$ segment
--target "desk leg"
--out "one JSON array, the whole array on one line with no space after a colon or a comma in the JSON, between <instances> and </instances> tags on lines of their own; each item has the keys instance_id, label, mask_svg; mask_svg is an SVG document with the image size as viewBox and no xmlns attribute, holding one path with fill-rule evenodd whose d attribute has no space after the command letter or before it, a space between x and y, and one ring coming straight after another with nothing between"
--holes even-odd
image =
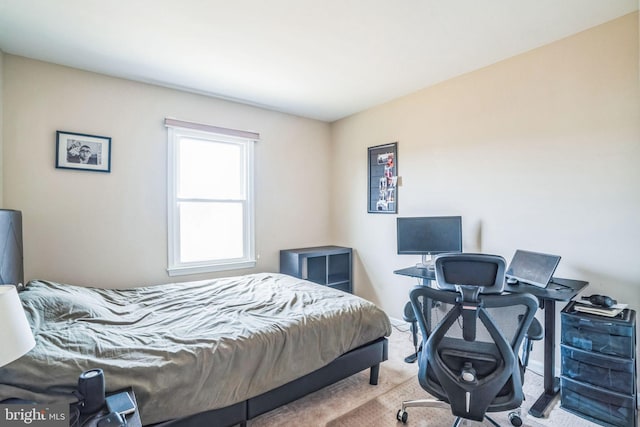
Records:
<instances>
[{"instance_id":1,"label":"desk leg","mask_svg":"<svg viewBox=\"0 0 640 427\"><path fill-rule=\"evenodd\" d=\"M425 299L425 303L422 307L422 313L424 317L427 328L427 330L431 331L431 320L430 309L427 307L431 307L432 303L431 299ZM422 350L422 343L420 343L418 347L416 352L411 354L404 359L405 363L413 363L417 360L419 352ZM424 278L423 282L423 286L430 286L430 281ZM416 325L416 330L411 332L416 335L419 331Z\"/></svg>"},{"instance_id":2,"label":"desk leg","mask_svg":"<svg viewBox=\"0 0 640 427\"><path fill-rule=\"evenodd\" d=\"M530 409L529 412L532 416L539 418L546 416L551 406L555 401L559 392L559 382L555 375L555 322L556 318L555 307L555 301L550 299L546 299L542 301L544 310L544 391Z\"/></svg>"}]
</instances>

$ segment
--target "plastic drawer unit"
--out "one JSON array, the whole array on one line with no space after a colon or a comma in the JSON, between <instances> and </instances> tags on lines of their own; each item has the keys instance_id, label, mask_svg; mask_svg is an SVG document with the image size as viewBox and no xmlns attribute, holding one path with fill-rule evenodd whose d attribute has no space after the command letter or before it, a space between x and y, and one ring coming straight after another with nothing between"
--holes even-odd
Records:
<instances>
[{"instance_id":1,"label":"plastic drawer unit","mask_svg":"<svg viewBox=\"0 0 640 427\"><path fill-rule=\"evenodd\" d=\"M625 310L618 316L612 318L577 312L573 309L575 302L571 302L561 313L562 331L562 344L597 353L628 358L635 358L635 310Z\"/></svg>"},{"instance_id":2,"label":"plastic drawer unit","mask_svg":"<svg viewBox=\"0 0 640 427\"><path fill-rule=\"evenodd\" d=\"M628 359L606 355L599 355L595 353L574 348L569 346L561 345L562 367L562 373L565 377L575 381L589 384L598 387L624 394L631 395L635 393L635 364L633 359Z\"/></svg>"},{"instance_id":3,"label":"plastic drawer unit","mask_svg":"<svg viewBox=\"0 0 640 427\"><path fill-rule=\"evenodd\" d=\"M634 397L630 395L625 395L608 391L603 388L597 387L571 380L565 377L561 377L561 407L566 410L598 424L606 426L614 426L635 427L637 420L637 411Z\"/></svg>"},{"instance_id":4,"label":"plastic drawer unit","mask_svg":"<svg viewBox=\"0 0 640 427\"><path fill-rule=\"evenodd\" d=\"M600 425L622 427L638 427L637 400L637 379L635 355L636 339L636 313L632 310L625 310L614 318L583 313L574 310L574 302L570 302L561 313L562 336L561 343L562 375L560 380L561 390L561 407L566 410Z\"/></svg>"}]
</instances>

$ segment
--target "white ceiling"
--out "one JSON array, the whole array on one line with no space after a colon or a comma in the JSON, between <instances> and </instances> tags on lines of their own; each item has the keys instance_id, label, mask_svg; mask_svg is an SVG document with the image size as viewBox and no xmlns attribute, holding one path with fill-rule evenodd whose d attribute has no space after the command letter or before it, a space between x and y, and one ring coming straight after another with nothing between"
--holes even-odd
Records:
<instances>
[{"instance_id":1,"label":"white ceiling","mask_svg":"<svg viewBox=\"0 0 640 427\"><path fill-rule=\"evenodd\" d=\"M162 85L224 98L325 121L332 121L467 72L480 68L638 10L638 0L127 0L0 0L0 51L119 77Z\"/></svg>"}]
</instances>

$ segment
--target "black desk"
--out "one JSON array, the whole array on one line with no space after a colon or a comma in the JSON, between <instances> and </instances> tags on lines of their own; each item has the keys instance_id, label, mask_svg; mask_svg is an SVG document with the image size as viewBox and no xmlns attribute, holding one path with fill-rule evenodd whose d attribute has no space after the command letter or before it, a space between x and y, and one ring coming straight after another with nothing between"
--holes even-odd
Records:
<instances>
[{"instance_id":1,"label":"black desk","mask_svg":"<svg viewBox=\"0 0 640 427\"><path fill-rule=\"evenodd\" d=\"M544 311L544 391L528 411L533 416L539 418L545 416L550 406L558 395L559 389L559 380L555 374L555 356L556 340L555 336L556 322L556 301L567 302L576 296L581 290L587 286L589 282L568 279L554 278L546 288L542 288L522 283L518 285L505 285L505 291L517 293L529 293L537 297L540 306ZM409 267L394 271L395 274L403 275L422 279L424 285L428 286L430 281L435 280L435 270L413 267Z\"/></svg>"}]
</instances>

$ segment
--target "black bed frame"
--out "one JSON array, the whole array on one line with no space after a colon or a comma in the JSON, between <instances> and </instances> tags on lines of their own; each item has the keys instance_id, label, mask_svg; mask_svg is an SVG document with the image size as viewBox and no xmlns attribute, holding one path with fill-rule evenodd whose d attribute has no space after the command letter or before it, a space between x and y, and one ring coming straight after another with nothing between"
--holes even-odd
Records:
<instances>
[{"instance_id":1,"label":"black bed frame","mask_svg":"<svg viewBox=\"0 0 640 427\"><path fill-rule=\"evenodd\" d=\"M203 412L186 417L152 425L156 427L199 427L203 426L226 427L240 424L241 427L246 427L246 422L264 413L279 407L361 371L370 368L370 384L377 385L378 381L380 363L388 359L388 340L383 337L350 351L344 354L326 366L295 380L253 398L222 408Z\"/></svg>"}]
</instances>

